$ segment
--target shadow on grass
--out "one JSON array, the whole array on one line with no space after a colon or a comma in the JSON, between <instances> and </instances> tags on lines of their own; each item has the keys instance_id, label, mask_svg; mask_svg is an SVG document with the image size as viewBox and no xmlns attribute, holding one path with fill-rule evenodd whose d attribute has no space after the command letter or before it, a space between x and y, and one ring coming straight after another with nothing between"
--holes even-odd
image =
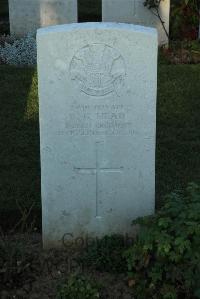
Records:
<instances>
[{"instance_id":1,"label":"shadow on grass","mask_svg":"<svg viewBox=\"0 0 200 299\"><path fill-rule=\"evenodd\" d=\"M34 203L33 212L40 211L40 174L39 151L39 135L38 112L37 85L36 70L32 68L19 68L4 66L0 66L0 102L1 106L0 113L0 159L1 163L0 172L0 225L9 228L19 220L21 216L20 208L23 210L29 207Z\"/></svg>"},{"instance_id":2,"label":"shadow on grass","mask_svg":"<svg viewBox=\"0 0 200 299\"><path fill-rule=\"evenodd\" d=\"M163 204L163 196L177 189L185 188L189 182L200 182L200 95L200 65L163 65L159 67L158 78L158 93L157 116L157 139L156 162L156 197L157 209Z\"/></svg>"}]
</instances>

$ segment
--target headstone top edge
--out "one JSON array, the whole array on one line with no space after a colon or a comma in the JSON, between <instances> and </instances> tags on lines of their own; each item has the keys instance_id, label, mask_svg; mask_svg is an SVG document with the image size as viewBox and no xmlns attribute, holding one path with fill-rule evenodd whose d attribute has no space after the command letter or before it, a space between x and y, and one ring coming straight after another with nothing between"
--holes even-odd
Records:
<instances>
[{"instance_id":1,"label":"headstone top edge","mask_svg":"<svg viewBox=\"0 0 200 299\"><path fill-rule=\"evenodd\" d=\"M95 30L96 29L118 29L130 31L135 32L143 33L151 35L157 38L158 34L157 30L155 28L138 25L124 23L110 22L87 22L85 23L75 23L60 25L51 26L38 29L37 31L37 35L38 37L44 35L52 33L67 32L69 32L77 29L78 30L91 29Z\"/></svg>"}]
</instances>

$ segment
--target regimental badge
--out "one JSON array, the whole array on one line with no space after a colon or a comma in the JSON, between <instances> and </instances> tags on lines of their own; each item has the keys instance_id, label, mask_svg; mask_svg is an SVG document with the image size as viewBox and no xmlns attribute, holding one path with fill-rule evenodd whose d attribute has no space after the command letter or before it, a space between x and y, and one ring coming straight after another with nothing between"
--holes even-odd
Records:
<instances>
[{"instance_id":1,"label":"regimental badge","mask_svg":"<svg viewBox=\"0 0 200 299\"><path fill-rule=\"evenodd\" d=\"M70 65L70 69L71 79L75 80L80 90L85 93L91 96L103 96L108 94L114 92L119 96L123 87L126 73L124 60L121 54L115 49L109 45L105 44L96 43L87 45L79 50L73 57Z\"/></svg>"}]
</instances>

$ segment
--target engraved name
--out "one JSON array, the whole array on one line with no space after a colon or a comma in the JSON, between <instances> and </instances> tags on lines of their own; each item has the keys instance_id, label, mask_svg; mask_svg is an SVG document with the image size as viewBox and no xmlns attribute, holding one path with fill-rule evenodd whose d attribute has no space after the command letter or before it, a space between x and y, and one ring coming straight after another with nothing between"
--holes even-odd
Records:
<instances>
[{"instance_id":1,"label":"engraved name","mask_svg":"<svg viewBox=\"0 0 200 299\"><path fill-rule=\"evenodd\" d=\"M65 120L65 129L62 134L67 135L74 136L72 135L78 136L78 135L82 136L104 135L134 135L134 130L131 115L131 106L121 104L117 105L96 105L72 104Z\"/></svg>"}]
</instances>

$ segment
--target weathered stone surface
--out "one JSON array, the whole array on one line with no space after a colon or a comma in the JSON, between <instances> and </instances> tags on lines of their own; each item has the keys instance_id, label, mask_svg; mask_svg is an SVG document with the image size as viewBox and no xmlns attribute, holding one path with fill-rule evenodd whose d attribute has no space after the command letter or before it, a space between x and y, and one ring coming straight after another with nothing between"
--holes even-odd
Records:
<instances>
[{"instance_id":1,"label":"weathered stone surface","mask_svg":"<svg viewBox=\"0 0 200 299\"><path fill-rule=\"evenodd\" d=\"M160 45L168 43L168 38L159 19L146 7L144 5L144 0L102 0L102 18L104 22L115 22L130 23L152 27L156 27L158 31L159 41ZM163 0L160 4L160 15L164 23L167 32L169 32L169 24L170 4L170 0Z\"/></svg>"},{"instance_id":2,"label":"weathered stone surface","mask_svg":"<svg viewBox=\"0 0 200 299\"><path fill-rule=\"evenodd\" d=\"M137 217L154 213L155 150L157 69L157 34L155 29L125 24L107 23L86 23L51 27L37 30L40 114L41 158L42 192L43 220L43 238L45 247L58 246L62 244L61 240L87 236L92 237L115 233L123 234L132 232L131 221Z\"/></svg>"},{"instance_id":3,"label":"weathered stone surface","mask_svg":"<svg viewBox=\"0 0 200 299\"><path fill-rule=\"evenodd\" d=\"M10 26L10 30L12 34L20 35L24 35L30 32L34 32L39 28L48 26L68 23L77 22L77 0L9 0L9 10Z\"/></svg>"}]
</instances>

